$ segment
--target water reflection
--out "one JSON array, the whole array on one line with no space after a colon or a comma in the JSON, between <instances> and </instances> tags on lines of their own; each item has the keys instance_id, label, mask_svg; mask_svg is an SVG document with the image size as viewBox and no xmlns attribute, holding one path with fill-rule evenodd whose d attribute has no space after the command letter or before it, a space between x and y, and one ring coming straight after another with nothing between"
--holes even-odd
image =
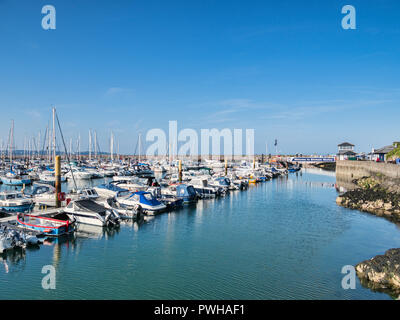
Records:
<instances>
[{"instance_id":1,"label":"water reflection","mask_svg":"<svg viewBox=\"0 0 400 320\"><path fill-rule=\"evenodd\" d=\"M5 274L6 273L19 272L24 270L26 265L26 257L25 250L23 249L14 249L16 250L7 251L6 253L0 254L0 270L2 266Z\"/></svg>"},{"instance_id":2,"label":"water reflection","mask_svg":"<svg viewBox=\"0 0 400 320\"><path fill-rule=\"evenodd\" d=\"M353 179L350 179L339 175L337 176L336 177L336 188L338 192L342 193L348 191L353 190L357 188L357 186L353 181Z\"/></svg>"},{"instance_id":3,"label":"water reflection","mask_svg":"<svg viewBox=\"0 0 400 320\"><path fill-rule=\"evenodd\" d=\"M44 292L40 287L24 285L33 278L41 276L40 272L35 273L43 264L52 263L62 270L64 280L57 281L57 298L64 299L84 298L103 299L115 297L126 299L178 298L185 299L315 299L370 298L379 297L357 284L357 290L342 291L340 287L342 277L341 266L360 262L389 247L395 246L400 240L397 230L387 223L338 207L335 202L334 177L299 173L279 178L268 182L250 186L248 191L232 191L226 198L203 200L192 206L185 206L182 210L144 218L140 222L123 221L119 228L110 229L80 224L74 234L56 239L46 239L46 245L29 257L29 267L25 268L25 256L11 258L0 258L0 269L8 272L24 270L13 278L0 272L0 297L23 298L27 296L38 297ZM12 281L16 285L10 293L3 285ZM98 179L96 183L103 183L104 179Z\"/></svg>"}]
</instances>

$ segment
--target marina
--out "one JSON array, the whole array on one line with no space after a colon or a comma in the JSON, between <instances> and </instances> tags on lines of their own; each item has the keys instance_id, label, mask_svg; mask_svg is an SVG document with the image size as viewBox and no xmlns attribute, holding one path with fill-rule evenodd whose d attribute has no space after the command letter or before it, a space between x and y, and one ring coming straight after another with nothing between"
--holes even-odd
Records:
<instances>
[{"instance_id":1,"label":"marina","mask_svg":"<svg viewBox=\"0 0 400 320\"><path fill-rule=\"evenodd\" d=\"M59 237L45 237L42 244L24 249L17 249L1 256L3 269L0 273L0 298L5 299L29 299L33 297L43 299L79 299L118 298L121 294L130 299L203 299L207 298L276 299L390 299L389 295L374 292L357 282L357 290L340 290L341 265L354 263L386 248L398 245L400 238L398 227L384 220L337 207L333 201L337 193L334 176L319 169L303 169L295 173L282 174L269 181L256 183L243 191L232 191L221 197L204 199L184 206L179 209L154 215L144 215L140 220L122 220L118 226L101 227L90 224L77 224L75 231L71 234ZM58 291L46 292L40 288L41 273L39 269L46 264L53 265L60 274L57 284ZM103 178L84 183L87 188L107 183L112 178ZM61 209L48 209L41 214L54 215ZM14 289L11 293L7 288L12 285ZM62 189L67 191L68 183ZM105 275L112 272L112 278ZM371 234L371 225L375 231Z\"/></svg>"},{"instance_id":2,"label":"marina","mask_svg":"<svg viewBox=\"0 0 400 320\"><path fill-rule=\"evenodd\" d=\"M5 310L26 310L28 318L42 304L47 316L53 304L56 310L78 310L80 305L103 313L124 309L145 314L145 319L182 318L188 319L219 318L253 319L262 314L296 312L304 305L307 317L320 300L400 300L400 140L398 127L400 94L397 84L400 2L394 0L345 2L341 1L162 1L12 1L0 1L1 62L0 91L0 298ZM371 310L368 302L367 308L349 307L360 317ZM336 307L339 318L346 311ZM311 300L311 306L295 300Z\"/></svg>"}]
</instances>

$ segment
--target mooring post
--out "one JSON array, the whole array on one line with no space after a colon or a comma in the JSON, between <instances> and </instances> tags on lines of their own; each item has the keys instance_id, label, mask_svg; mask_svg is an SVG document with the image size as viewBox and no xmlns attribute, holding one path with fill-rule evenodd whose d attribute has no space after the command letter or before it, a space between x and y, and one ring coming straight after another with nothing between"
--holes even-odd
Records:
<instances>
[{"instance_id":1,"label":"mooring post","mask_svg":"<svg viewBox=\"0 0 400 320\"><path fill-rule=\"evenodd\" d=\"M225 159L225 176L227 176L227 170L228 172L227 168L228 169L227 159Z\"/></svg>"},{"instance_id":2,"label":"mooring post","mask_svg":"<svg viewBox=\"0 0 400 320\"><path fill-rule=\"evenodd\" d=\"M182 160L178 160L178 172L179 182L182 182Z\"/></svg>"},{"instance_id":3,"label":"mooring post","mask_svg":"<svg viewBox=\"0 0 400 320\"><path fill-rule=\"evenodd\" d=\"M56 201L56 207L60 209L61 203L59 199L59 195L61 192L61 170L60 157L58 154L55 158L55 177Z\"/></svg>"}]
</instances>

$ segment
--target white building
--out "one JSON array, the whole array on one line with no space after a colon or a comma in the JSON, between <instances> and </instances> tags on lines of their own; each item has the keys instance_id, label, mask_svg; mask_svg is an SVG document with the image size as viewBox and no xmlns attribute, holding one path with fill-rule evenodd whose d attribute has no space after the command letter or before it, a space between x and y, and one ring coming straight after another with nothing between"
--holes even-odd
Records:
<instances>
[{"instance_id":1,"label":"white building","mask_svg":"<svg viewBox=\"0 0 400 320\"><path fill-rule=\"evenodd\" d=\"M338 145L337 161L338 160L346 160L350 157L355 157L356 155L355 151L354 153L354 147L356 147L352 144L347 142L344 142Z\"/></svg>"}]
</instances>

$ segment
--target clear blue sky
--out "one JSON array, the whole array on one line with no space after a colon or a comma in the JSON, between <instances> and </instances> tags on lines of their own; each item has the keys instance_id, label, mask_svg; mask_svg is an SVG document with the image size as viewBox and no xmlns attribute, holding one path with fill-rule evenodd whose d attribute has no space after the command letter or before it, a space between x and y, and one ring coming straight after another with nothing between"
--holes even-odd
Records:
<instances>
[{"instance_id":1,"label":"clear blue sky","mask_svg":"<svg viewBox=\"0 0 400 320\"><path fill-rule=\"evenodd\" d=\"M255 152L265 152L265 143L274 152L273 141L277 137L281 153L335 153L338 143L348 141L355 144L357 151L369 151L373 147L381 147L400 139L399 121L400 117L400 4L399 0L351 1L238 1L206 0L166 1L32 0L26 1L0 0L0 105L1 119L0 136L6 140L11 119L15 120L16 147L22 148L24 137L43 132L51 116L51 105L56 105L66 138L82 136L82 149L87 149L88 128L96 129L103 150L108 150L109 130L114 130L121 152L133 153L139 130L145 134L149 128L167 128L169 120L177 120L180 129L187 128L255 128ZM47 4L53 4L57 11L57 30L46 31L41 28L41 7ZM341 29L341 7L347 4L355 6L357 13L357 30Z\"/></svg>"}]
</instances>

